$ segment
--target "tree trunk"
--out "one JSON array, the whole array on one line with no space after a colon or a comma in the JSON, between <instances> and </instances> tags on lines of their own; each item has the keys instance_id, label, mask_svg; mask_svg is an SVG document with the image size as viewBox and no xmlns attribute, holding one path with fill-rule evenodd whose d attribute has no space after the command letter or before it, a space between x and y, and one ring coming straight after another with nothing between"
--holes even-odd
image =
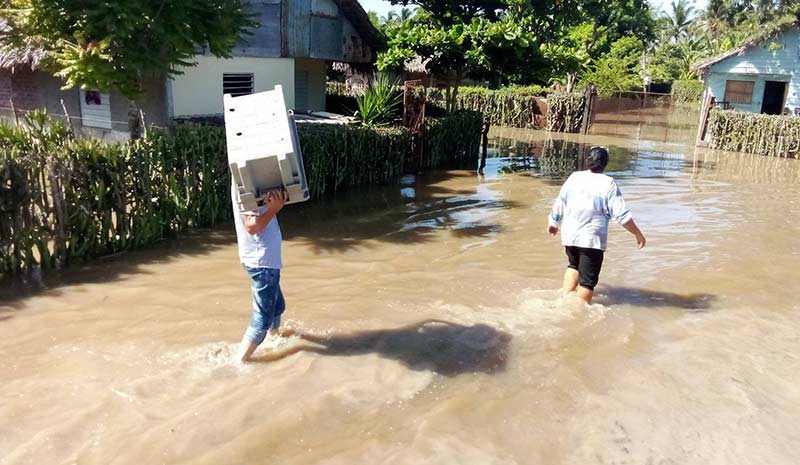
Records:
<instances>
[{"instance_id":1,"label":"tree trunk","mask_svg":"<svg viewBox=\"0 0 800 465\"><path fill-rule=\"evenodd\" d=\"M133 100L129 101L128 125L130 140L136 140L141 138L143 130L142 123L142 119L140 115L140 110L138 106Z\"/></svg>"},{"instance_id":2,"label":"tree trunk","mask_svg":"<svg viewBox=\"0 0 800 465\"><path fill-rule=\"evenodd\" d=\"M463 72L460 68L456 73L456 76L453 88L451 108L450 111L451 113L457 110L457 102L458 92Z\"/></svg>"}]
</instances>

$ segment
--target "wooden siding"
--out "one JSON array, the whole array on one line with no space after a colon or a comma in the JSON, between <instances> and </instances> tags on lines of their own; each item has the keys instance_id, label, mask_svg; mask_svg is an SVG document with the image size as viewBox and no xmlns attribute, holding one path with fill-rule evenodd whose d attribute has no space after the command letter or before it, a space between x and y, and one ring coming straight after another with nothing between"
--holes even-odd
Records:
<instances>
[{"instance_id":1,"label":"wooden siding","mask_svg":"<svg viewBox=\"0 0 800 465\"><path fill-rule=\"evenodd\" d=\"M233 52L235 56L252 57L281 57L281 11L282 9L281 0L251 0L251 9L262 26L250 30L251 35L245 36L245 43L235 48Z\"/></svg>"},{"instance_id":2,"label":"wooden siding","mask_svg":"<svg viewBox=\"0 0 800 465\"><path fill-rule=\"evenodd\" d=\"M724 101L727 81L753 81L753 97L750 104L730 104L732 108L759 113L762 107L766 81L788 82L788 88L785 105L793 115L800 106L800 31L795 29L786 32L772 40L746 50L740 55L728 57L711 66L705 79L706 89L719 102ZM770 50L770 42L781 45L778 49Z\"/></svg>"},{"instance_id":3,"label":"wooden siding","mask_svg":"<svg viewBox=\"0 0 800 465\"><path fill-rule=\"evenodd\" d=\"M288 54L292 57L306 57L310 56L311 25L311 0L291 0L292 7L289 10L287 25L288 32L287 36L288 40Z\"/></svg>"},{"instance_id":4,"label":"wooden siding","mask_svg":"<svg viewBox=\"0 0 800 465\"><path fill-rule=\"evenodd\" d=\"M357 63L372 63L375 54L369 44L369 40L361 35L336 2L332 0L251 0L251 8L261 26L250 31L251 35L244 37L244 43L234 49L233 56L275 58L279 57L300 58L310 58ZM200 51L201 55L210 56L210 52L206 49Z\"/></svg>"}]
</instances>

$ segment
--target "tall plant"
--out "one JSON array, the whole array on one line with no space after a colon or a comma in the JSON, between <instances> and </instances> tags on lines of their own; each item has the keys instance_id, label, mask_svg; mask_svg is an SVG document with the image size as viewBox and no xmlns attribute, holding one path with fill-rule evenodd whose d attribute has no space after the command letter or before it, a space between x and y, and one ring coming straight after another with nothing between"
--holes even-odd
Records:
<instances>
[{"instance_id":1,"label":"tall plant","mask_svg":"<svg viewBox=\"0 0 800 465\"><path fill-rule=\"evenodd\" d=\"M358 108L355 116L360 119L363 125L372 127L388 125L394 122L398 119L398 112L402 96L397 89L398 85L398 81L390 78L385 74L378 74L372 78L364 93L356 96L356 101Z\"/></svg>"}]
</instances>

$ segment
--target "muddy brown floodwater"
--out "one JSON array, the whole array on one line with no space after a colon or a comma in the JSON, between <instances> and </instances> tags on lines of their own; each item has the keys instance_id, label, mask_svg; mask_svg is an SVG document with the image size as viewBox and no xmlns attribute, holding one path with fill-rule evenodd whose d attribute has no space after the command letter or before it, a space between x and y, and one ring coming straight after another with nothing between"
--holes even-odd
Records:
<instances>
[{"instance_id":1,"label":"muddy brown floodwater","mask_svg":"<svg viewBox=\"0 0 800 465\"><path fill-rule=\"evenodd\" d=\"M0 463L5 464L563 464L710 465L795 464L800 454L800 307L797 302L797 265L800 260L800 161L701 151L671 137L644 139L633 125L629 137L593 135L585 143L609 145L612 159L610 167L649 243L641 252L623 228L613 226L596 303L587 308L556 293L566 261L560 242L544 233L549 205L583 149L576 138L551 138L543 132L496 130L485 179L463 169L405 178L401 186L352 192L309 205L287 207L281 218L285 236L283 281L289 325L302 334L259 348L257 363L242 366L230 360L250 316L248 279L238 264L232 226L50 276L45 290L6 289L0 307Z\"/></svg>"}]
</instances>

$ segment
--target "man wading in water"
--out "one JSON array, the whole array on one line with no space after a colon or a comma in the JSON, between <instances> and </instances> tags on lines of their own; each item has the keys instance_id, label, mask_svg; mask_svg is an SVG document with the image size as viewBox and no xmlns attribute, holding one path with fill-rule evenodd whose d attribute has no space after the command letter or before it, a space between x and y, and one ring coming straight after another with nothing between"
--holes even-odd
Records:
<instances>
[{"instance_id":1,"label":"man wading in water","mask_svg":"<svg viewBox=\"0 0 800 465\"><path fill-rule=\"evenodd\" d=\"M607 149L593 146L587 159L589 170L572 173L562 187L553 205L549 220L548 232L555 237L561 226L561 237L569 262L563 281L563 290L565 294L577 291L577 295L587 303L591 303L595 286L597 285L607 243L608 225L609 219L613 219L636 237L639 249L645 247L646 239L633 220L632 216L626 207L621 193L615 181L603 173L608 163L609 157Z\"/></svg>"},{"instance_id":2,"label":"man wading in water","mask_svg":"<svg viewBox=\"0 0 800 465\"><path fill-rule=\"evenodd\" d=\"M281 249L282 236L276 216L288 199L286 192L268 192L265 206L255 211L239 211L238 194L235 184L232 188L233 206L240 260L251 280L253 312L250 324L244 335L238 354L240 360L245 363L264 340L267 334L277 335L280 327L281 317L285 309L285 301L280 288L280 271L282 266Z\"/></svg>"}]
</instances>

